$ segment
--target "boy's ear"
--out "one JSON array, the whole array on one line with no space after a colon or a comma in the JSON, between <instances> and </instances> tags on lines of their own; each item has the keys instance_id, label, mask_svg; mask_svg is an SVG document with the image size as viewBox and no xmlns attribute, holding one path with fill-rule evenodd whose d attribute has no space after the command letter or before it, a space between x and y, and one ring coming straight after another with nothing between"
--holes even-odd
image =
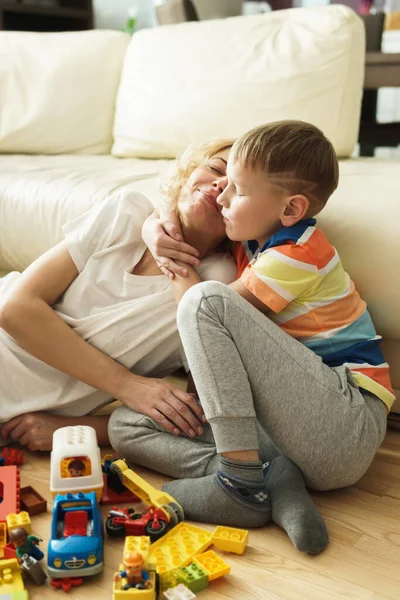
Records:
<instances>
[{"instance_id":1,"label":"boy's ear","mask_svg":"<svg viewBox=\"0 0 400 600\"><path fill-rule=\"evenodd\" d=\"M299 194L293 196L287 197L285 202L283 208L281 216L281 222L284 227L289 227L295 224L304 218L309 208L309 200L303 195Z\"/></svg>"}]
</instances>

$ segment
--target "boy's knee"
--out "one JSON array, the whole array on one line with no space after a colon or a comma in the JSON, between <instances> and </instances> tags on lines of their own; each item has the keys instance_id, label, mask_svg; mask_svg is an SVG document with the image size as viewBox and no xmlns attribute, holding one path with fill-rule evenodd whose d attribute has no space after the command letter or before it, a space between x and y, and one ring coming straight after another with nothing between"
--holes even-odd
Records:
<instances>
[{"instance_id":1,"label":"boy's knee","mask_svg":"<svg viewBox=\"0 0 400 600\"><path fill-rule=\"evenodd\" d=\"M196 316L197 313L206 300L209 306L222 303L223 297L230 289L226 285L216 281L205 281L195 285L186 292L179 303L177 314L177 319L178 327L187 325L188 322L192 322L192 318Z\"/></svg>"}]
</instances>

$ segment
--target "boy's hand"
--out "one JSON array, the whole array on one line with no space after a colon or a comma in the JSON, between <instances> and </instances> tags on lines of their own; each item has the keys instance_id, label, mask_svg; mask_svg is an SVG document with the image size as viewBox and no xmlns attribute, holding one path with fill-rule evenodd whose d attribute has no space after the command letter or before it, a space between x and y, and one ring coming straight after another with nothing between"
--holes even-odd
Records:
<instances>
[{"instance_id":1,"label":"boy's hand","mask_svg":"<svg viewBox=\"0 0 400 600\"><path fill-rule=\"evenodd\" d=\"M142 237L147 246L155 259L157 264L164 274L173 279L176 274L186 277L188 273L186 268L177 264L174 260L179 260L185 263L195 266L199 265L198 252L195 248L184 242L178 217L173 211L163 211L160 217L156 210L145 221L142 228Z\"/></svg>"}]
</instances>

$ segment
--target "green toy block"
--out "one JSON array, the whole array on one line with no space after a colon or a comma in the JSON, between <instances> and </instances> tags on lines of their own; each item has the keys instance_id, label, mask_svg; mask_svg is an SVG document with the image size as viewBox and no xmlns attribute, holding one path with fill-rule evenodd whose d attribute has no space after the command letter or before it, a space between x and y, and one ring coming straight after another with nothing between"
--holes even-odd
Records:
<instances>
[{"instance_id":1,"label":"green toy block","mask_svg":"<svg viewBox=\"0 0 400 600\"><path fill-rule=\"evenodd\" d=\"M22 590L24 591L15 592L11 594L11 596L12 600L28 600L29 598L28 593L26 590Z\"/></svg>"},{"instance_id":2,"label":"green toy block","mask_svg":"<svg viewBox=\"0 0 400 600\"><path fill-rule=\"evenodd\" d=\"M182 579L182 583L187 587L194 593L200 592L208 587L208 576L206 572L194 563L188 564L188 566L180 568L180 576Z\"/></svg>"}]
</instances>

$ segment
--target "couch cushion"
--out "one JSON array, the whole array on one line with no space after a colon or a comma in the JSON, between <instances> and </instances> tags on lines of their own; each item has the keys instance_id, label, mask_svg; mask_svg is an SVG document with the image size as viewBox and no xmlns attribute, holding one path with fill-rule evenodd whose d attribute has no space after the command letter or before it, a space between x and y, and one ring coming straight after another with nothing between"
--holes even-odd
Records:
<instances>
[{"instance_id":1,"label":"couch cushion","mask_svg":"<svg viewBox=\"0 0 400 600\"><path fill-rule=\"evenodd\" d=\"M61 226L87 210L93 205L121 188L137 190L143 193L156 204L160 202L161 196L158 185L159 173L166 168L168 161L146 161L138 159L119 160L110 156L39 156L11 155L0 157L0 270L23 269L39 256L63 237Z\"/></svg>"},{"instance_id":2,"label":"couch cushion","mask_svg":"<svg viewBox=\"0 0 400 600\"><path fill-rule=\"evenodd\" d=\"M380 160L372 158L360 158L341 162L339 187L318 218L318 222L338 251L347 270L353 279L362 297L366 300L378 332L386 338L400 340L400 271L398 263L400 252L399 220L400 214L399 202L400 188L400 160Z\"/></svg>"},{"instance_id":3,"label":"couch cushion","mask_svg":"<svg viewBox=\"0 0 400 600\"><path fill-rule=\"evenodd\" d=\"M108 31L88 31L84 32L50 33L0 32L0 152L41 153L80 153L93 154L110 152L115 101L124 56L130 37L125 33Z\"/></svg>"},{"instance_id":4,"label":"couch cushion","mask_svg":"<svg viewBox=\"0 0 400 600\"><path fill-rule=\"evenodd\" d=\"M362 21L348 8L338 5L313 9L295 9L259 15L174 25L140 31L134 35L126 55L118 96L114 132L113 154L117 156L172 157L184 150L189 142L237 136L264 122L288 118L301 119L315 123L329 136L339 156L349 156L357 140L364 65L364 27Z\"/></svg>"}]
</instances>

